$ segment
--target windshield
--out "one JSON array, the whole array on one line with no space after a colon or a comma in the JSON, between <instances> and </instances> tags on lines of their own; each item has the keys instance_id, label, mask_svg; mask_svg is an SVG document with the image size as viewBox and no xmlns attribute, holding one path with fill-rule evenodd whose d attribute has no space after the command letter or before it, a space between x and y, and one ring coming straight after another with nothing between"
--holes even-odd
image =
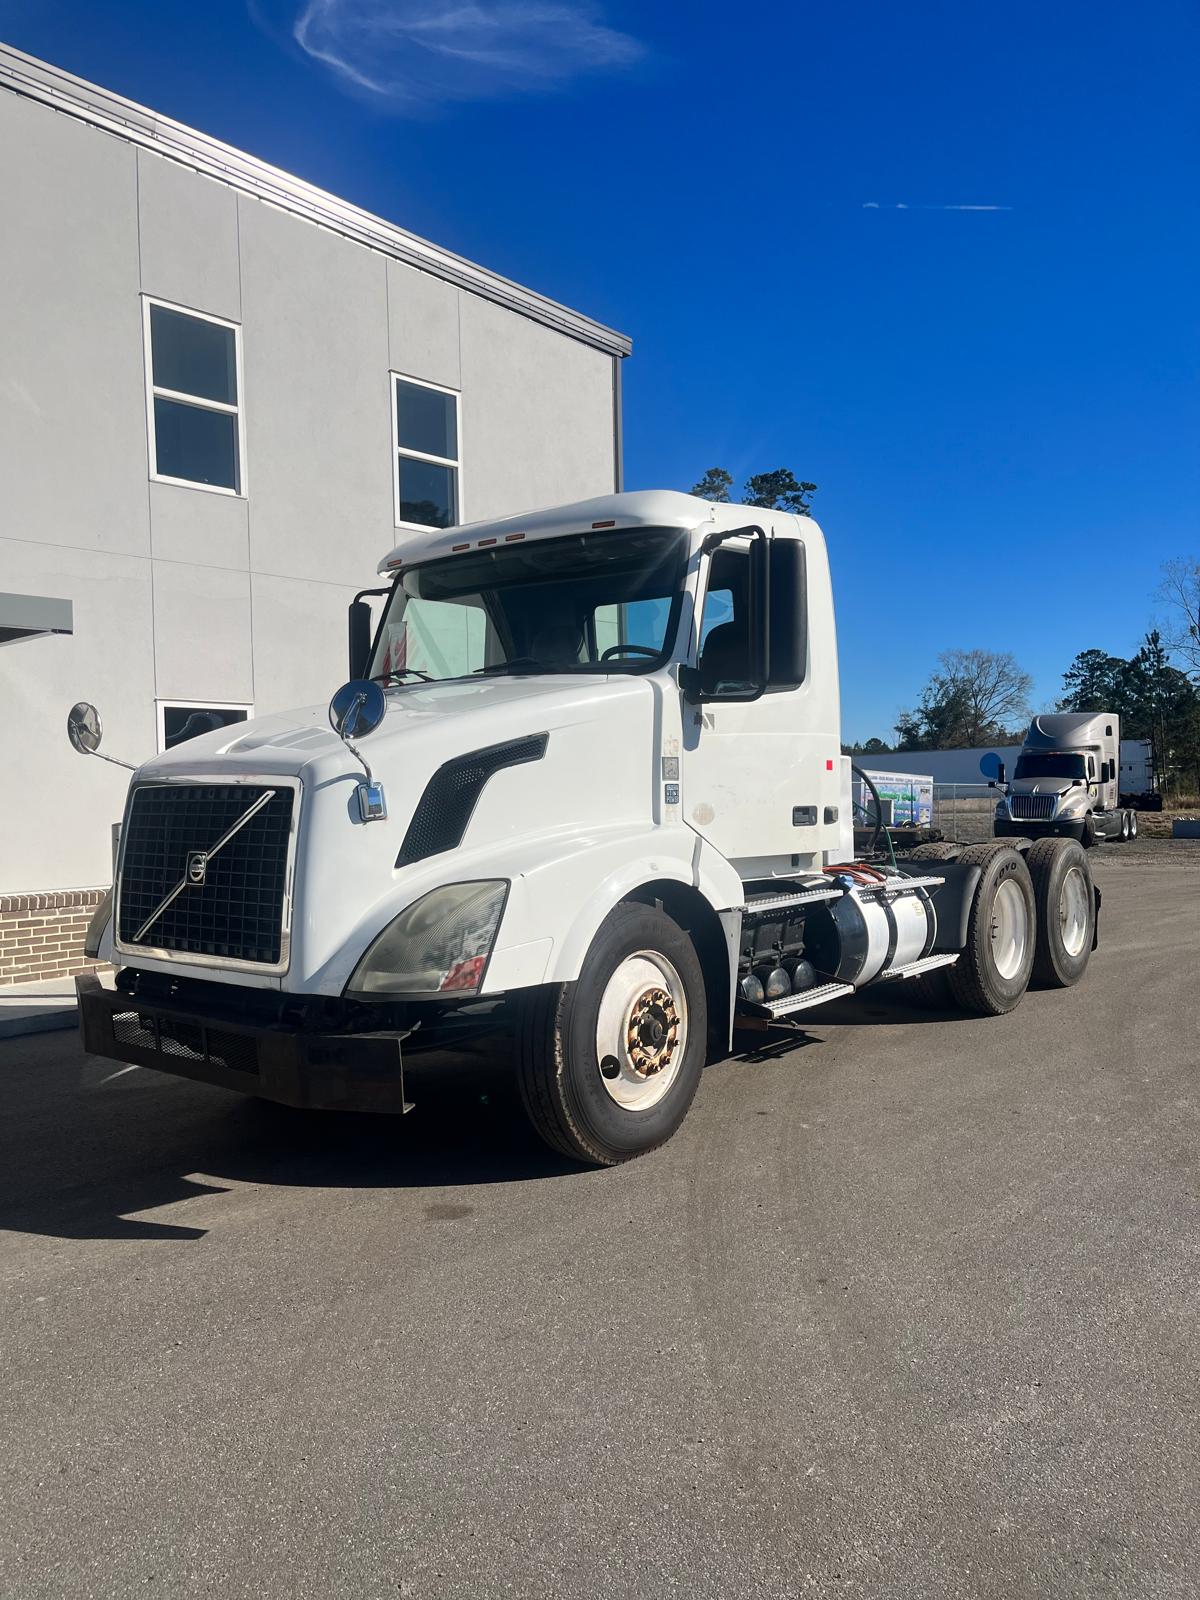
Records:
<instances>
[{"instance_id":1,"label":"windshield","mask_svg":"<svg viewBox=\"0 0 1200 1600\"><path fill-rule=\"evenodd\" d=\"M372 660L370 677L451 679L472 674L528 673L644 672L662 664L669 651L679 614L687 550L686 534L675 528L580 533L547 540L508 544L424 563L403 573L389 601Z\"/></svg>"},{"instance_id":2,"label":"windshield","mask_svg":"<svg viewBox=\"0 0 1200 1600\"><path fill-rule=\"evenodd\" d=\"M1018 758L1014 773L1014 780L1042 778L1056 778L1078 780L1085 778L1085 758L1079 754L1063 752L1046 751L1042 752L1023 752Z\"/></svg>"}]
</instances>

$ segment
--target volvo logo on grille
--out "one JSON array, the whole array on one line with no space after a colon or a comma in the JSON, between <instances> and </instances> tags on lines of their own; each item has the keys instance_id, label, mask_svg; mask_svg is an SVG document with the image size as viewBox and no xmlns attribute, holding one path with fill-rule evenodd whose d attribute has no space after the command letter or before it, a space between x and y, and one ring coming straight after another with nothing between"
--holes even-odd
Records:
<instances>
[{"instance_id":1,"label":"volvo logo on grille","mask_svg":"<svg viewBox=\"0 0 1200 1600\"><path fill-rule=\"evenodd\" d=\"M205 882L208 860L208 852L200 851L194 851L189 853L187 860L187 875L189 883L194 886L200 886Z\"/></svg>"}]
</instances>

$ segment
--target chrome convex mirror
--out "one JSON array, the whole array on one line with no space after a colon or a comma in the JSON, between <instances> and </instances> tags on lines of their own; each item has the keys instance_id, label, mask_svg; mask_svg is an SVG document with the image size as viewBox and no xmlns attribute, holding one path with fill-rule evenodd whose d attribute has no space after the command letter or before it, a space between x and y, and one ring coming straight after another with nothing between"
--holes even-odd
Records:
<instances>
[{"instance_id":1,"label":"chrome convex mirror","mask_svg":"<svg viewBox=\"0 0 1200 1600\"><path fill-rule=\"evenodd\" d=\"M136 770L133 765L101 753L99 749L103 732L103 725L97 708L89 702L79 702L72 707L67 717L67 735L72 746L80 754L97 756L101 759L130 770Z\"/></svg>"},{"instance_id":2,"label":"chrome convex mirror","mask_svg":"<svg viewBox=\"0 0 1200 1600\"><path fill-rule=\"evenodd\" d=\"M366 774L366 782L358 785L358 801L360 817L363 822L386 820L386 803L382 784L376 782L366 759L355 745L354 739L367 737L378 728L386 715L387 703L383 688L379 683L365 679L352 679L337 691L330 702L329 719L334 730L363 767Z\"/></svg>"}]
</instances>

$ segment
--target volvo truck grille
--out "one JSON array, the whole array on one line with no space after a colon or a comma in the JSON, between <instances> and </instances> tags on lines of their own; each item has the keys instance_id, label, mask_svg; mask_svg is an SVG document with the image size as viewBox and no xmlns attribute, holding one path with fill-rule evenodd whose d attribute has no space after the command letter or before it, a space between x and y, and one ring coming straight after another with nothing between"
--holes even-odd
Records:
<instances>
[{"instance_id":1,"label":"volvo truck grille","mask_svg":"<svg viewBox=\"0 0 1200 1600\"><path fill-rule=\"evenodd\" d=\"M162 952L209 962L236 962L275 967L286 961L285 908L295 794L290 784L175 783L139 785L133 792L123 829L116 940L128 951Z\"/></svg>"},{"instance_id":2,"label":"volvo truck grille","mask_svg":"<svg viewBox=\"0 0 1200 1600\"><path fill-rule=\"evenodd\" d=\"M1047 820L1053 817L1058 796L1052 795L1030 794L1015 794L1010 797L1010 810L1013 818L1019 820Z\"/></svg>"}]
</instances>

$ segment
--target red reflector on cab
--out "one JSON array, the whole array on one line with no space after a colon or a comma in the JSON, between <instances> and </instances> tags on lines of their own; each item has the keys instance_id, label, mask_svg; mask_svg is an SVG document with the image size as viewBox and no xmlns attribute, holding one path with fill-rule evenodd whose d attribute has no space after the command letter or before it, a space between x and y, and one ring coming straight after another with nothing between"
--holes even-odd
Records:
<instances>
[{"instance_id":1,"label":"red reflector on cab","mask_svg":"<svg viewBox=\"0 0 1200 1600\"><path fill-rule=\"evenodd\" d=\"M834 771L834 763L832 759L827 759L826 764L826 771Z\"/></svg>"}]
</instances>

